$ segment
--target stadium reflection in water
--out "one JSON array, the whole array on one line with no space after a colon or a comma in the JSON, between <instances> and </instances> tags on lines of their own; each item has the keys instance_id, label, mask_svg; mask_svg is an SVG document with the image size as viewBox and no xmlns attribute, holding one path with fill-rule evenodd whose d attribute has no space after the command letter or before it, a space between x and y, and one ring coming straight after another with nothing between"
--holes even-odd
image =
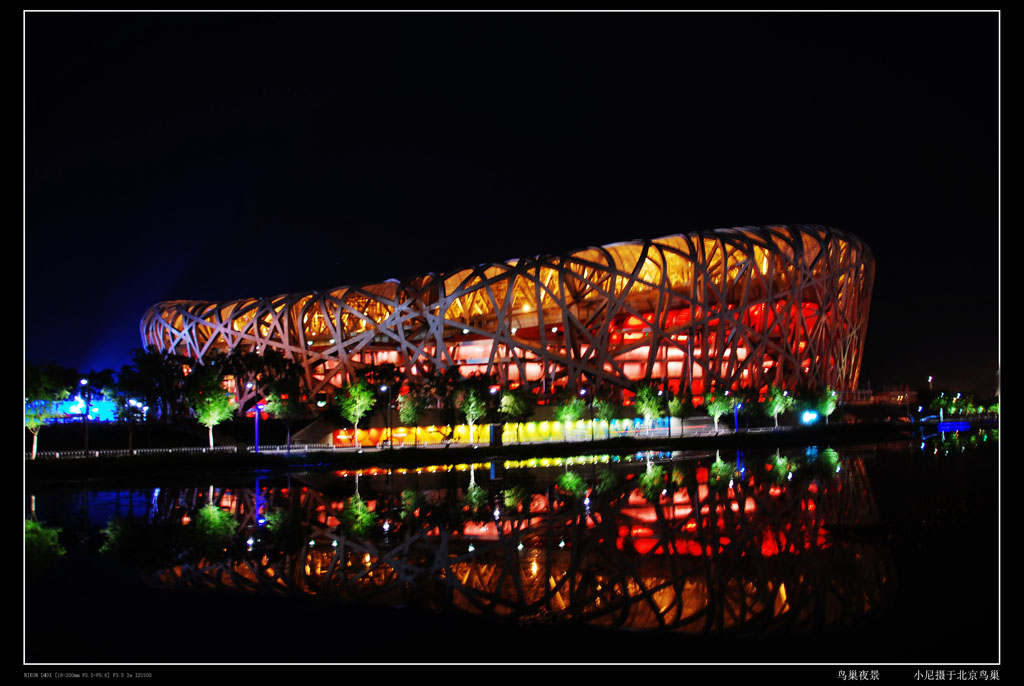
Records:
<instances>
[{"instance_id":1,"label":"stadium reflection in water","mask_svg":"<svg viewBox=\"0 0 1024 686\"><path fill-rule=\"evenodd\" d=\"M524 623L564 621L602 627L669 630L696 634L802 632L855 624L886 607L892 564L887 547L858 540L879 521L861 457L828 449L799 449L799 455L721 455L643 454L622 459L610 456L469 465L264 477L248 488L212 488L219 515L231 518L226 529L199 522L212 490L205 488L159 491L147 518L108 527L107 551L149 568L161 585L278 594L321 594L348 601L375 602L495 616ZM153 553L148 559L136 549L142 539Z\"/></svg>"}]
</instances>

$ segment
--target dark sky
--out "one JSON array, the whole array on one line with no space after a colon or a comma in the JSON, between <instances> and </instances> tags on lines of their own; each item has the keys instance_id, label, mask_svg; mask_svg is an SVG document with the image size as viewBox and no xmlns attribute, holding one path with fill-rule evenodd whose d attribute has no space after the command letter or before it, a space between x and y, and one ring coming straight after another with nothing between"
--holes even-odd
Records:
<instances>
[{"instance_id":1,"label":"dark sky","mask_svg":"<svg viewBox=\"0 0 1024 686\"><path fill-rule=\"evenodd\" d=\"M164 299L225 299L329 288L617 241L726 226L801 223L833 225L862 237L878 261L861 383L922 385L929 373L945 386L995 392L999 359L999 18L994 12L834 13L116 13L30 12L25 14L25 354L30 361L54 361L81 370L119 368L141 344L137 325L147 306Z\"/></svg>"}]
</instances>

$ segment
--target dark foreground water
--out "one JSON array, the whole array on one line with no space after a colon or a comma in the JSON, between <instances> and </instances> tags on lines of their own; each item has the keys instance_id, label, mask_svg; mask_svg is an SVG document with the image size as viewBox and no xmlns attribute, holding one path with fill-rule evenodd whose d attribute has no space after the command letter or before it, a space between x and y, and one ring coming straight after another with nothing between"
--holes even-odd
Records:
<instances>
[{"instance_id":1,"label":"dark foreground water","mask_svg":"<svg viewBox=\"0 0 1024 686\"><path fill-rule=\"evenodd\" d=\"M830 674L878 664L907 675L924 666L973 665L983 670L999 663L998 449L992 434L973 432L890 445L792 449L781 452L669 453L439 466L420 470L378 469L355 472L252 473L207 484L167 480L108 491L102 485L29 494L26 517L58 527L66 554L52 564L29 562L25 596L25 660L30 663L233 663L640 663L830 665Z\"/></svg>"}]
</instances>

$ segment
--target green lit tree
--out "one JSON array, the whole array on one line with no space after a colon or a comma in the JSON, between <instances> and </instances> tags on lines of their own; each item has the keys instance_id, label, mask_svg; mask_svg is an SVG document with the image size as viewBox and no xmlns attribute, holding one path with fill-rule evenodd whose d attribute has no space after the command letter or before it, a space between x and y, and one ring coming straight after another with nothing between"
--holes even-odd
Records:
<instances>
[{"instance_id":1,"label":"green lit tree","mask_svg":"<svg viewBox=\"0 0 1024 686\"><path fill-rule=\"evenodd\" d=\"M358 423L376 403L376 395L366 380L357 378L341 388L335 397L335 403L341 417L353 424L356 447L361 448L358 437Z\"/></svg>"},{"instance_id":2,"label":"green lit tree","mask_svg":"<svg viewBox=\"0 0 1024 686\"><path fill-rule=\"evenodd\" d=\"M683 399L678 396L672 396L667 403L667 412L670 417L684 418L685 406Z\"/></svg>"},{"instance_id":3,"label":"green lit tree","mask_svg":"<svg viewBox=\"0 0 1024 686\"><path fill-rule=\"evenodd\" d=\"M710 392L704 395L705 410L714 421L715 431L718 431L720 418L731 410L732 406L732 402L727 395Z\"/></svg>"},{"instance_id":4,"label":"green lit tree","mask_svg":"<svg viewBox=\"0 0 1024 686\"><path fill-rule=\"evenodd\" d=\"M652 464L648 459L646 471L638 478L638 486L645 499L650 503L656 505L660 502L661 495L665 488L665 475L663 467Z\"/></svg>"},{"instance_id":5,"label":"green lit tree","mask_svg":"<svg viewBox=\"0 0 1024 686\"><path fill-rule=\"evenodd\" d=\"M764 411L766 415L772 417L776 428L778 428L778 415L793 408L795 400L788 392L776 385L770 385L764 405Z\"/></svg>"},{"instance_id":6,"label":"green lit tree","mask_svg":"<svg viewBox=\"0 0 1024 686\"><path fill-rule=\"evenodd\" d=\"M947 396L945 392L941 392L932 398L928 405L930 410L937 413L940 413L940 417L944 413L948 413L949 409L949 400L954 396Z\"/></svg>"},{"instance_id":7,"label":"green lit tree","mask_svg":"<svg viewBox=\"0 0 1024 686\"><path fill-rule=\"evenodd\" d=\"M193 410L199 423L207 427L209 438L209 446L214 448L213 427L231 418L237 409L237 404L231 396L224 390L210 392L197 398L193 405Z\"/></svg>"},{"instance_id":8,"label":"green lit tree","mask_svg":"<svg viewBox=\"0 0 1024 686\"><path fill-rule=\"evenodd\" d=\"M610 422L615 419L619 409L617 404L609 400L602 398L594 398L591 407L593 417L606 423L606 437L610 439Z\"/></svg>"},{"instance_id":9,"label":"green lit tree","mask_svg":"<svg viewBox=\"0 0 1024 686\"><path fill-rule=\"evenodd\" d=\"M535 396L524 386L520 386L515 389L508 389L501 394L498 412L505 421L517 423L517 441L521 440L519 424L526 421L534 414L536 406Z\"/></svg>"},{"instance_id":10,"label":"green lit tree","mask_svg":"<svg viewBox=\"0 0 1024 686\"><path fill-rule=\"evenodd\" d=\"M69 389L64 379L67 375L64 370L55 365L37 366L26 362L24 418L26 428L32 435L31 459L35 459L37 452L39 431L48 421L59 416L59 403L69 396Z\"/></svg>"},{"instance_id":11,"label":"green lit tree","mask_svg":"<svg viewBox=\"0 0 1024 686\"><path fill-rule=\"evenodd\" d=\"M636 398L635 403L637 413L644 418L645 421L649 426L665 415L666 409L666 400L660 390L654 384L643 384L636 387Z\"/></svg>"},{"instance_id":12,"label":"green lit tree","mask_svg":"<svg viewBox=\"0 0 1024 686\"><path fill-rule=\"evenodd\" d=\"M586 403L584 399L574 394L568 396L555 408L554 415L555 420L561 422L572 422L580 420L584 415L586 411Z\"/></svg>"},{"instance_id":13,"label":"green lit tree","mask_svg":"<svg viewBox=\"0 0 1024 686\"><path fill-rule=\"evenodd\" d=\"M26 570L31 576L47 571L54 566L67 553L60 541L61 528L49 526L40 523L33 519L25 519L24 547Z\"/></svg>"},{"instance_id":14,"label":"green lit tree","mask_svg":"<svg viewBox=\"0 0 1024 686\"><path fill-rule=\"evenodd\" d=\"M399 408L399 418L402 423L408 426L414 427L414 440L418 443L418 433L415 429L419 426L420 422L426 411L428 403L427 397L418 389L414 389L399 398L398 404Z\"/></svg>"},{"instance_id":15,"label":"green lit tree","mask_svg":"<svg viewBox=\"0 0 1024 686\"><path fill-rule=\"evenodd\" d=\"M376 512L370 509L368 505L357 492L347 502L341 514L341 524L349 534L362 538L366 538L376 530L378 521L378 516Z\"/></svg>"},{"instance_id":16,"label":"green lit tree","mask_svg":"<svg viewBox=\"0 0 1024 686\"><path fill-rule=\"evenodd\" d=\"M457 399L456 403L459 410L463 412L470 429L470 443L474 443L474 428L477 421L487 414L487 403L484 395L482 391L474 385L466 384L457 391Z\"/></svg>"},{"instance_id":17,"label":"green lit tree","mask_svg":"<svg viewBox=\"0 0 1024 686\"><path fill-rule=\"evenodd\" d=\"M588 486L585 480L580 475L570 471L566 471L558 478L557 485L571 497L577 499L582 499L586 494Z\"/></svg>"},{"instance_id":18,"label":"green lit tree","mask_svg":"<svg viewBox=\"0 0 1024 686\"><path fill-rule=\"evenodd\" d=\"M834 412L838 405L838 395L836 391L830 387L826 386L820 394L815 405L815 409L820 415L824 417L827 425L829 416Z\"/></svg>"},{"instance_id":19,"label":"green lit tree","mask_svg":"<svg viewBox=\"0 0 1024 686\"><path fill-rule=\"evenodd\" d=\"M223 376L225 368L222 357L212 357L206 364L200 365L190 371L185 380L185 393L193 413L201 425L208 427L209 447L214 448L213 427L231 418L237 409L237 404L232 396L223 387Z\"/></svg>"}]
</instances>

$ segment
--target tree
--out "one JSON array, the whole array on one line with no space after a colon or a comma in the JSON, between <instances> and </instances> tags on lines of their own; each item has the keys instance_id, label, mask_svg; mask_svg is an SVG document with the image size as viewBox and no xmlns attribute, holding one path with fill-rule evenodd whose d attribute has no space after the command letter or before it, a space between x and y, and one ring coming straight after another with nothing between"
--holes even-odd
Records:
<instances>
[{"instance_id":1,"label":"tree","mask_svg":"<svg viewBox=\"0 0 1024 686\"><path fill-rule=\"evenodd\" d=\"M207 427L209 434L209 446L214 448L213 427L231 418L238 406L234 399L223 387L223 379L224 365L221 357L213 357L205 364L198 366L190 372L186 379L185 386L190 405L195 416L199 423Z\"/></svg>"},{"instance_id":2,"label":"tree","mask_svg":"<svg viewBox=\"0 0 1024 686\"><path fill-rule=\"evenodd\" d=\"M477 421L487 413L487 404L483 393L474 385L467 385L460 389L458 392L457 408L463 412L470 427L470 442L474 442L474 426Z\"/></svg>"},{"instance_id":3,"label":"tree","mask_svg":"<svg viewBox=\"0 0 1024 686\"><path fill-rule=\"evenodd\" d=\"M422 418L426 412L428 400L420 389L414 389L399 397L399 419L405 425L414 427L414 441L418 445L418 431L415 430L419 425Z\"/></svg>"},{"instance_id":4,"label":"tree","mask_svg":"<svg viewBox=\"0 0 1024 686\"><path fill-rule=\"evenodd\" d=\"M271 392L266 397L265 410L283 423L286 429L286 441L287 449L290 453L292 426L298 420L306 416L307 410L305 406L301 401L296 390L292 392Z\"/></svg>"},{"instance_id":5,"label":"tree","mask_svg":"<svg viewBox=\"0 0 1024 686\"><path fill-rule=\"evenodd\" d=\"M519 424L527 420L534 414L536 406L536 397L524 386L520 386L514 389L505 390L501 395L498 413L507 421L517 423L517 441L521 441Z\"/></svg>"},{"instance_id":6,"label":"tree","mask_svg":"<svg viewBox=\"0 0 1024 686\"><path fill-rule=\"evenodd\" d=\"M33 435L31 459L36 459L39 431L49 420L59 416L59 402L69 397L69 389L64 379L67 375L65 370L55 365L38 366L27 362L25 380L25 427Z\"/></svg>"},{"instance_id":7,"label":"tree","mask_svg":"<svg viewBox=\"0 0 1024 686\"><path fill-rule=\"evenodd\" d=\"M368 365L356 371L355 375L359 378L365 379L372 388L380 388L382 385L397 390L401 384L403 376L398 366L392 363L383 363L379 364Z\"/></svg>"},{"instance_id":8,"label":"tree","mask_svg":"<svg viewBox=\"0 0 1024 686\"><path fill-rule=\"evenodd\" d=\"M231 374L235 380L236 395L240 409L246 409L251 402L258 402L260 398L275 392L282 393L281 388L297 388L302 372L300 365L275 348L267 348L261 353L234 348L227 356L224 361L226 373Z\"/></svg>"},{"instance_id":9,"label":"tree","mask_svg":"<svg viewBox=\"0 0 1024 686\"><path fill-rule=\"evenodd\" d=\"M196 363L192 360L179 355L158 352L154 347L146 350L137 349L133 352L131 365L123 366L118 377L118 384L125 393L142 397L145 402L162 421L168 422L187 409L185 368Z\"/></svg>"},{"instance_id":10,"label":"tree","mask_svg":"<svg viewBox=\"0 0 1024 686\"><path fill-rule=\"evenodd\" d=\"M307 416L308 412L300 386L298 373L286 373L270 380L267 390L265 409L283 423L286 429L286 442L288 451L290 451L292 427L295 422Z\"/></svg>"},{"instance_id":11,"label":"tree","mask_svg":"<svg viewBox=\"0 0 1024 686\"><path fill-rule=\"evenodd\" d=\"M365 379L357 378L341 388L335 397L335 402L339 412L342 417L353 424L356 447L361 447L358 438L358 423L362 418L376 403L376 395Z\"/></svg>"},{"instance_id":12,"label":"tree","mask_svg":"<svg viewBox=\"0 0 1024 686\"><path fill-rule=\"evenodd\" d=\"M593 417L606 423L607 438L610 438L610 422L615 419L618 412L618 405L609 400L601 398L594 398L592 402L591 409Z\"/></svg>"},{"instance_id":13,"label":"tree","mask_svg":"<svg viewBox=\"0 0 1024 686\"><path fill-rule=\"evenodd\" d=\"M685 405L683 399L678 396L672 396L667 403L667 408L669 416L681 419L685 417Z\"/></svg>"},{"instance_id":14,"label":"tree","mask_svg":"<svg viewBox=\"0 0 1024 686\"><path fill-rule=\"evenodd\" d=\"M220 390L207 393L197 397L192 407L198 421L209 429L209 446L214 448L213 427L231 418L237 409L237 403L227 392Z\"/></svg>"},{"instance_id":15,"label":"tree","mask_svg":"<svg viewBox=\"0 0 1024 686\"><path fill-rule=\"evenodd\" d=\"M838 396L836 391L830 387L826 386L821 393L815 405L815 409L820 415L825 417L826 424L828 424L828 418L835 410L838 404Z\"/></svg>"},{"instance_id":16,"label":"tree","mask_svg":"<svg viewBox=\"0 0 1024 686\"><path fill-rule=\"evenodd\" d=\"M682 420L686 418L692 409L691 401L689 397L674 395L668 400L667 407L667 412L670 417L678 418L682 424Z\"/></svg>"},{"instance_id":17,"label":"tree","mask_svg":"<svg viewBox=\"0 0 1024 686\"><path fill-rule=\"evenodd\" d=\"M573 422L582 419L587 409L586 403L584 399L574 394L564 397L562 402L555 408L554 415L556 421L563 422Z\"/></svg>"},{"instance_id":18,"label":"tree","mask_svg":"<svg viewBox=\"0 0 1024 686\"><path fill-rule=\"evenodd\" d=\"M714 420L715 431L717 432L719 427L719 418L731 410L732 406L732 402L728 396L723 394L717 395L712 392L708 392L704 397L705 410Z\"/></svg>"},{"instance_id":19,"label":"tree","mask_svg":"<svg viewBox=\"0 0 1024 686\"><path fill-rule=\"evenodd\" d=\"M934 396L928 404L929 409L934 412L939 413L940 417L949 412L950 406L950 400L955 398L951 393L948 397L945 392L940 392L938 395Z\"/></svg>"},{"instance_id":20,"label":"tree","mask_svg":"<svg viewBox=\"0 0 1024 686\"><path fill-rule=\"evenodd\" d=\"M661 392L652 384L642 384L637 386L635 403L637 413L642 416L649 427L666 413L665 399Z\"/></svg>"},{"instance_id":21,"label":"tree","mask_svg":"<svg viewBox=\"0 0 1024 686\"><path fill-rule=\"evenodd\" d=\"M764 406L764 411L766 415L772 417L776 428L778 428L778 415L789 410L794 406L795 400L788 392L776 385L770 385Z\"/></svg>"},{"instance_id":22,"label":"tree","mask_svg":"<svg viewBox=\"0 0 1024 686\"><path fill-rule=\"evenodd\" d=\"M423 373L423 388L428 397L433 398L437 405L444 413L444 420L449 426L454 423L456 405L454 396L457 388L463 383L464 379L456 366Z\"/></svg>"}]
</instances>

